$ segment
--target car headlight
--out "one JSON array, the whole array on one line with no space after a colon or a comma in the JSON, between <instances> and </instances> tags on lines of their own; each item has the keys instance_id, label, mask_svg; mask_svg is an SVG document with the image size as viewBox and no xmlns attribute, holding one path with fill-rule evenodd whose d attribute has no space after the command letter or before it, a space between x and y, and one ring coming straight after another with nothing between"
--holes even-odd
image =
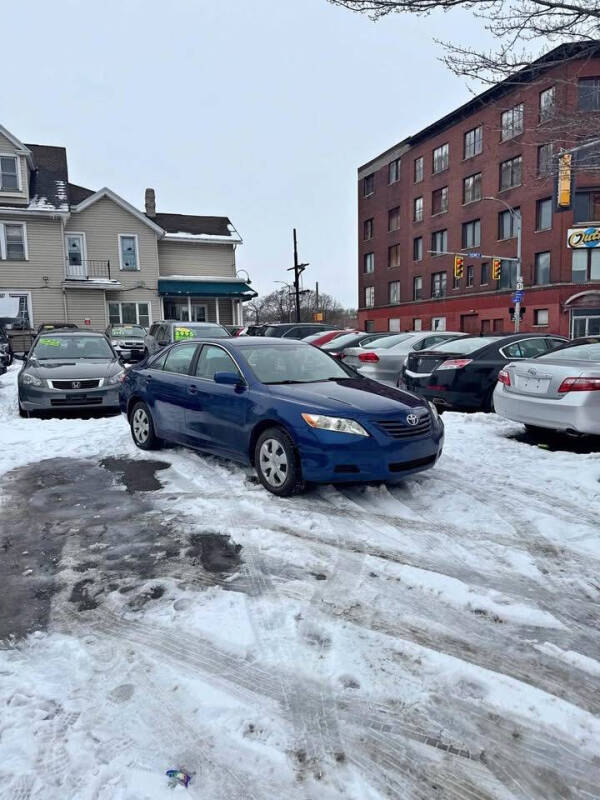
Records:
<instances>
[{"instance_id":1,"label":"car headlight","mask_svg":"<svg viewBox=\"0 0 600 800\"><path fill-rule=\"evenodd\" d=\"M113 385L119 383L123 381L126 375L126 370L122 370L114 375L108 378L107 383Z\"/></svg>"},{"instance_id":2,"label":"car headlight","mask_svg":"<svg viewBox=\"0 0 600 800\"><path fill-rule=\"evenodd\" d=\"M326 430L346 433L363 436L369 436L368 432L359 423L352 419L340 418L308 413L302 413L302 417L307 424L311 427Z\"/></svg>"},{"instance_id":3,"label":"car headlight","mask_svg":"<svg viewBox=\"0 0 600 800\"><path fill-rule=\"evenodd\" d=\"M42 386L45 382L31 373L22 373L22 383L25 385Z\"/></svg>"},{"instance_id":4,"label":"car headlight","mask_svg":"<svg viewBox=\"0 0 600 800\"><path fill-rule=\"evenodd\" d=\"M428 401L428 403L432 416L434 420L439 421L440 420L440 416L438 411L437 408L434 403Z\"/></svg>"},{"instance_id":5,"label":"car headlight","mask_svg":"<svg viewBox=\"0 0 600 800\"><path fill-rule=\"evenodd\" d=\"M111 341L112 346L115 347L119 346L119 341L114 340L116 341Z\"/></svg>"}]
</instances>

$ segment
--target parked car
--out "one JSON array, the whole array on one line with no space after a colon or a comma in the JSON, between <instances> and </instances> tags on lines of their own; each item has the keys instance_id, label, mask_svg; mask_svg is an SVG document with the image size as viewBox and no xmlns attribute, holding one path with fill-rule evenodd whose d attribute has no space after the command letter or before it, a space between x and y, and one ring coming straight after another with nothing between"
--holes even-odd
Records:
<instances>
[{"instance_id":1,"label":"parked car","mask_svg":"<svg viewBox=\"0 0 600 800\"><path fill-rule=\"evenodd\" d=\"M238 325L224 325L223 327L228 331L231 336L236 336L240 334L244 328L244 326Z\"/></svg>"},{"instance_id":2,"label":"parked car","mask_svg":"<svg viewBox=\"0 0 600 800\"><path fill-rule=\"evenodd\" d=\"M73 323L63 322L45 322L38 325L37 332L38 334L43 331L49 330L60 329L78 329L77 325Z\"/></svg>"},{"instance_id":3,"label":"parked car","mask_svg":"<svg viewBox=\"0 0 600 800\"><path fill-rule=\"evenodd\" d=\"M147 353L150 355L175 342L188 339L209 338L229 338L230 334L225 327L215 323L172 321L159 321L152 324L144 339L144 343Z\"/></svg>"},{"instance_id":4,"label":"parked car","mask_svg":"<svg viewBox=\"0 0 600 800\"><path fill-rule=\"evenodd\" d=\"M534 357L555 349L568 341L565 337L554 335L528 334L524 333L501 336L469 336L441 344L434 349L409 354L404 373L405 387L432 401L440 407L448 409L493 411L493 396L499 371L509 362Z\"/></svg>"},{"instance_id":5,"label":"parked car","mask_svg":"<svg viewBox=\"0 0 600 800\"><path fill-rule=\"evenodd\" d=\"M549 353L534 358L506 364L500 372L494 394L494 406L497 414L511 420L522 423L534 432L540 429L547 429L579 435L585 434L600 435L600 341L585 344L575 341Z\"/></svg>"},{"instance_id":6,"label":"parked car","mask_svg":"<svg viewBox=\"0 0 600 800\"><path fill-rule=\"evenodd\" d=\"M346 350L352 348L364 348L379 339L382 339L396 334L388 333L378 333L356 332L348 333L342 332L342 335L325 344L320 347L335 358L344 359Z\"/></svg>"},{"instance_id":7,"label":"parked car","mask_svg":"<svg viewBox=\"0 0 600 800\"><path fill-rule=\"evenodd\" d=\"M125 361L138 361L143 359L146 355L145 337L147 332L143 326L135 324L112 324L107 327L105 333L117 354Z\"/></svg>"},{"instance_id":8,"label":"parked car","mask_svg":"<svg viewBox=\"0 0 600 800\"><path fill-rule=\"evenodd\" d=\"M458 332L443 332L421 331L401 333L374 341L368 349L359 347L346 349L344 356L344 363L355 368L363 375L395 387L409 353L413 351L427 349L445 341L465 335Z\"/></svg>"},{"instance_id":9,"label":"parked car","mask_svg":"<svg viewBox=\"0 0 600 800\"><path fill-rule=\"evenodd\" d=\"M13 359L13 354L8 334L4 326L0 321L0 374L3 374L12 363Z\"/></svg>"},{"instance_id":10,"label":"parked car","mask_svg":"<svg viewBox=\"0 0 600 800\"><path fill-rule=\"evenodd\" d=\"M274 323L266 325L262 334L267 337L278 337L294 339L303 339L315 333L329 331L333 329L331 325L320 323Z\"/></svg>"},{"instance_id":11,"label":"parked car","mask_svg":"<svg viewBox=\"0 0 600 800\"><path fill-rule=\"evenodd\" d=\"M128 370L121 386L121 409L127 416L135 444L142 449L154 449L166 440L254 465L263 486L275 495L286 496L300 491L306 482L395 481L433 466L442 452L443 426L433 406L412 394L384 387L373 381L357 377L355 372L316 348L302 342L276 339L240 337L213 341L180 343Z\"/></svg>"},{"instance_id":12,"label":"parked car","mask_svg":"<svg viewBox=\"0 0 600 800\"><path fill-rule=\"evenodd\" d=\"M37 336L29 353L18 357L25 361L18 375L18 399L19 415L26 416L43 411L56 411L60 409L117 409L119 405L119 386L125 372L121 361L104 334L80 330L50 330Z\"/></svg>"},{"instance_id":13,"label":"parked car","mask_svg":"<svg viewBox=\"0 0 600 800\"><path fill-rule=\"evenodd\" d=\"M264 330L267 325L249 325L244 327L234 335L239 336L260 336L264 334Z\"/></svg>"},{"instance_id":14,"label":"parked car","mask_svg":"<svg viewBox=\"0 0 600 800\"><path fill-rule=\"evenodd\" d=\"M343 330L334 329L322 332L318 332L304 338L303 340L314 346L320 347L343 335L350 333L356 333L356 330Z\"/></svg>"}]
</instances>

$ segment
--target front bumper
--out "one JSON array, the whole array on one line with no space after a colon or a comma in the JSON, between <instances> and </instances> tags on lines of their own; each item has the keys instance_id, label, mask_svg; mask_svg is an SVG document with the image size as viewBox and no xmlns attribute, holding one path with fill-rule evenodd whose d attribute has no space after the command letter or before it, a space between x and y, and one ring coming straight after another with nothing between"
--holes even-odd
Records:
<instances>
[{"instance_id":1,"label":"front bumper","mask_svg":"<svg viewBox=\"0 0 600 800\"><path fill-rule=\"evenodd\" d=\"M113 385L107 385L97 388L78 391L64 391L30 385L23 385L19 384L19 401L22 408L27 411L58 411L62 409L119 409L119 384Z\"/></svg>"},{"instance_id":2,"label":"front bumper","mask_svg":"<svg viewBox=\"0 0 600 800\"><path fill-rule=\"evenodd\" d=\"M404 380L406 390L411 392L433 403L440 408L449 410L453 409L465 411L477 410L481 410L482 404L482 398L480 393L477 394L464 391L454 391L444 386L437 386L433 389L424 382L416 381L405 375Z\"/></svg>"},{"instance_id":3,"label":"front bumper","mask_svg":"<svg viewBox=\"0 0 600 800\"><path fill-rule=\"evenodd\" d=\"M506 391L503 384L498 384L494 393L494 405L496 413L509 420L527 425L559 431L568 431L591 435L600 435L600 396L600 392L569 392L559 399L551 399L517 394Z\"/></svg>"}]
</instances>

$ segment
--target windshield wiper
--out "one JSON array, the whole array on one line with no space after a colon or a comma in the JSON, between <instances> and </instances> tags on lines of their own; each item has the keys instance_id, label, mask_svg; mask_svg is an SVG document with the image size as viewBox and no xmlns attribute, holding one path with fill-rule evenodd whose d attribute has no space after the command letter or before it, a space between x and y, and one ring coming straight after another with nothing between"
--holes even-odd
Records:
<instances>
[{"instance_id":1,"label":"windshield wiper","mask_svg":"<svg viewBox=\"0 0 600 800\"><path fill-rule=\"evenodd\" d=\"M299 384L306 383L306 381L304 381L287 379L285 380L280 381L262 382L266 385L273 385L294 384Z\"/></svg>"}]
</instances>

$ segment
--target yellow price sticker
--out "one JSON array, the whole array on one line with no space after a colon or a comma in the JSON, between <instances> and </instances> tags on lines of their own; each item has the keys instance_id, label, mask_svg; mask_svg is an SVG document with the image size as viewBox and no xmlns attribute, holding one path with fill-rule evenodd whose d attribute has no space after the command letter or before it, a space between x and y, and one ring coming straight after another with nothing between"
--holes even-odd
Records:
<instances>
[{"instance_id":1,"label":"yellow price sticker","mask_svg":"<svg viewBox=\"0 0 600 800\"><path fill-rule=\"evenodd\" d=\"M177 341L179 340L193 338L193 332L191 329L184 327L175 327L175 340Z\"/></svg>"},{"instance_id":2,"label":"yellow price sticker","mask_svg":"<svg viewBox=\"0 0 600 800\"><path fill-rule=\"evenodd\" d=\"M40 344L42 345L54 347L60 347L60 340L51 338L41 338L40 340Z\"/></svg>"}]
</instances>

